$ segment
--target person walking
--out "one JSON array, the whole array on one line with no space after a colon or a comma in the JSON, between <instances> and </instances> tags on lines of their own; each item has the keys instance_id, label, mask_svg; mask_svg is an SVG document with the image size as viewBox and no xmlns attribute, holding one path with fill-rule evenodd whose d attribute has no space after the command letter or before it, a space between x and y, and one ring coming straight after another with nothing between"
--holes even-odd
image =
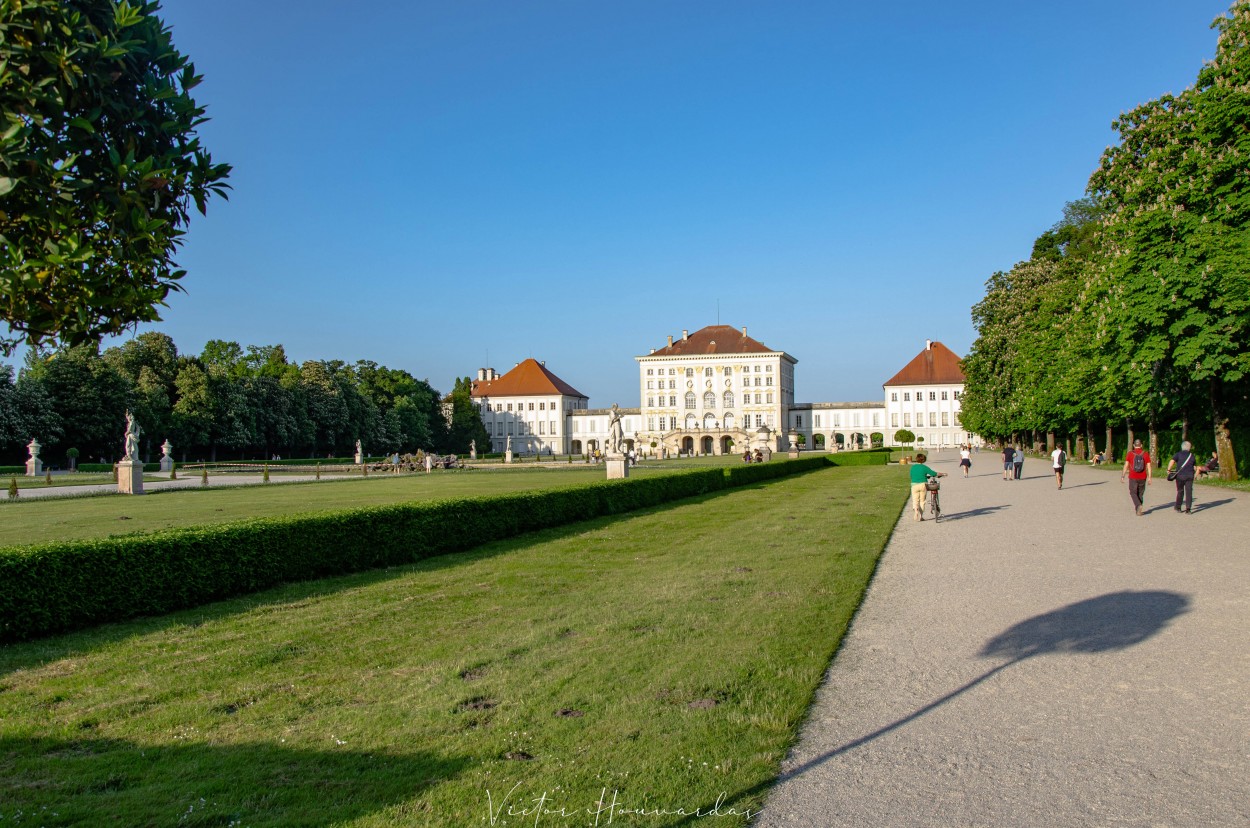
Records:
<instances>
[{"instance_id":1,"label":"person walking","mask_svg":"<svg viewBox=\"0 0 1250 828\"><path fill-rule=\"evenodd\" d=\"M1193 484L1196 473L1195 460L1192 450L1192 444L1188 441L1182 441L1181 450L1172 456L1168 468L1168 477L1174 480L1177 489L1174 511L1191 514L1193 497ZM1184 505L1182 510L1182 501Z\"/></svg>"},{"instance_id":2,"label":"person walking","mask_svg":"<svg viewBox=\"0 0 1250 828\"><path fill-rule=\"evenodd\" d=\"M1003 449L1002 453L1003 467L1003 480L1010 480L1014 466L1014 449L1010 444L1006 444Z\"/></svg>"},{"instance_id":3,"label":"person walking","mask_svg":"<svg viewBox=\"0 0 1250 828\"><path fill-rule=\"evenodd\" d=\"M927 455L923 453L917 453L914 463L910 464L910 480L914 511L914 521L924 521L923 511L926 495L926 482L931 477L943 477L947 474L937 472L926 465Z\"/></svg>"},{"instance_id":4,"label":"person walking","mask_svg":"<svg viewBox=\"0 0 1250 828\"><path fill-rule=\"evenodd\" d=\"M1013 457L1014 475L1014 479L1018 480L1021 479L1022 473L1022 469L1024 462L1024 454L1020 446L1018 444L1014 450Z\"/></svg>"},{"instance_id":5,"label":"person walking","mask_svg":"<svg viewBox=\"0 0 1250 828\"><path fill-rule=\"evenodd\" d=\"M967 445L962 445L960 451L960 457L961 455L960 465L962 469L963 478L968 478L971 465L971 451Z\"/></svg>"},{"instance_id":6,"label":"person walking","mask_svg":"<svg viewBox=\"0 0 1250 828\"><path fill-rule=\"evenodd\" d=\"M1121 477L1122 483L1127 477L1130 497L1135 510L1137 516L1143 515L1144 495L1147 487L1151 484L1152 476L1150 455L1142 447L1141 439L1134 439L1133 448L1126 456Z\"/></svg>"},{"instance_id":7,"label":"person walking","mask_svg":"<svg viewBox=\"0 0 1250 828\"><path fill-rule=\"evenodd\" d=\"M1062 447L1056 447L1052 454L1052 466L1056 477L1057 489L1061 490L1063 483L1063 476L1066 465L1067 455Z\"/></svg>"}]
</instances>

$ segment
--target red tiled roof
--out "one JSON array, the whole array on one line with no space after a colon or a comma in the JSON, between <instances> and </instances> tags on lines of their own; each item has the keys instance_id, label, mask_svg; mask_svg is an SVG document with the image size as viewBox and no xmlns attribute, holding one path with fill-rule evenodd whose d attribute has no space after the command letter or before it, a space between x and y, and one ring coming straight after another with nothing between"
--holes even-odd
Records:
<instances>
[{"instance_id":1,"label":"red tiled roof","mask_svg":"<svg viewBox=\"0 0 1250 828\"><path fill-rule=\"evenodd\" d=\"M922 351L891 379L884 383L884 386L958 384L965 382L965 376L961 368L961 358L940 342L933 341L930 347Z\"/></svg>"},{"instance_id":2,"label":"red tiled roof","mask_svg":"<svg viewBox=\"0 0 1250 828\"><path fill-rule=\"evenodd\" d=\"M775 352L758 341L746 335L744 331L728 325L715 325L702 328L684 339L677 339L670 345L658 349L646 356L689 356L711 354L768 353Z\"/></svg>"},{"instance_id":3,"label":"red tiled roof","mask_svg":"<svg viewBox=\"0 0 1250 828\"><path fill-rule=\"evenodd\" d=\"M473 381L472 397L484 397L562 395L583 398L587 397L562 380L533 358L528 358L506 373L491 381Z\"/></svg>"}]
</instances>

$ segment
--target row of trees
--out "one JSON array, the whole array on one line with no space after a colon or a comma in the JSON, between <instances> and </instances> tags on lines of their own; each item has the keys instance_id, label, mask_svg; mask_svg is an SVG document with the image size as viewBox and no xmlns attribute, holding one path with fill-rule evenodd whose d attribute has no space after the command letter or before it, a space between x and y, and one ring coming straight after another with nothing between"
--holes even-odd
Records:
<instances>
[{"instance_id":1,"label":"row of trees","mask_svg":"<svg viewBox=\"0 0 1250 828\"><path fill-rule=\"evenodd\" d=\"M448 397L406 372L363 360L351 365L336 360L290 363L281 345L243 347L234 342L211 340L198 356L180 355L170 337L151 331L101 353L92 345L66 347L45 356L32 351L16 380L11 366L0 366L0 453L14 463L26 457L24 446L34 436L44 445L44 461L55 464L72 447L86 460L116 460L121 453L125 410L132 410L144 431L142 449L145 459L153 459L166 437L173 442L178 459L197 459L350 456L358 438L370 454L411 451L465 452L471 439L488 446L490 442L470 397L470 379L459 380Z\"/></svg>"},{"instance_id":2,"label":"row of trees","mask_svg":"<svg viewBox=\"0 0 1250 828\"><path fill-rule=\"evenodd\" d=\"M1037 238L1030 258L988 279L986 297L972 309L979 336L963 364L967 379L960 416L966 428L995 439L1047 433L1074 438L1077 455L1092 450L1100 437L1112 449L1114 435L1148 431L1153 455L1159 455L1161 433L1182 439L1217 449L1224 477L1237 477L1233 422L1244 422L1250 403L1250 176L1250 2L1239 0L1214 25L1220 30L1217 51L1189 90L1141 105L1113 123L1121 142L1105 151L1088 184L1088 197L1066 206L1063 220Z\"/></svg>"}]
</instances>

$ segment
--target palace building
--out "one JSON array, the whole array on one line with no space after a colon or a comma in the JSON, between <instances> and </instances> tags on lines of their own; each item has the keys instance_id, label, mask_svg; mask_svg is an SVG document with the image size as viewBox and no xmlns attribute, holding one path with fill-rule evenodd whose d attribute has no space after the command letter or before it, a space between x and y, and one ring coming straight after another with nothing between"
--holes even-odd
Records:
<instances>
[{"instance_id":1,"label":"palace building","mask_svg":"<svg viewBox=\"0 0 1250 828\"><path fill-rule=\"evenodd\" d=\"M625 448L643 455L724 454L762 445L783 452L795 439L803 448L834 451L898 445L893 435L902 429L914 432L917 446L937 448L981 441L960 428L959 416L964 380L959 357L939 342L926 341L925 349L883 385L883 401L794 403L796 358L748 336L746 328L716 325L668 338L667 344L635 359L639 369L639 408L621 409ZM492 451L551 454L591 454L604 446L608 432L608 409L590 409L586 397L534 359L527 359L502 376L490 368L480 369L472 393L492 442Z\"/></svg>"}]
</instances>

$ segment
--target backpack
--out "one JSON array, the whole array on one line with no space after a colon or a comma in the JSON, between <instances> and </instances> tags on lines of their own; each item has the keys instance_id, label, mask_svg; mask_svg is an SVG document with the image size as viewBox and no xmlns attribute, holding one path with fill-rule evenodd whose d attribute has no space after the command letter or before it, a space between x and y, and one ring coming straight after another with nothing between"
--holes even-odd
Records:
<instances>
[{"instance_id":1,"label":"backpack","mask_svg":"<svg viewBox=\"0 0 1250 828\"><path fill-rule=\"evenodd\" d=\"M1138 451L1134 453L1132 468L1133 473L1138 474L1146 472L1146 464L1145 457L1143 452Z\"/></svg>"},{"instance_id":2,"label":"backpack","mask_svg":"<svg viewBox=\"0 0 1250 828\"><path fill-rule=\"evenodd\" d=\"M1057 458L1057 464L1059 468L1064 468L1066 465L1067 455L1066 457L1066 452L1061 449Z\"/></svg>"}]
</instances>

